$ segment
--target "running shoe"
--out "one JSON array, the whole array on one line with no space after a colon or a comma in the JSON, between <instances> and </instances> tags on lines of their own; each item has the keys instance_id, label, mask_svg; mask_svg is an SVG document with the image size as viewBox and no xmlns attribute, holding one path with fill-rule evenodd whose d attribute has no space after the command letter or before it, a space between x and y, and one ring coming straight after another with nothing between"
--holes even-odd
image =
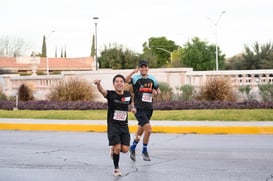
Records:
<instances>
[{"instance_id":1,"label":"running shoe","mask_svg":"<svg viewBox=\"0 0 273 181\"><path fill-rule=\"evenodd\" d=\"M135 154L135 150L132 150L131 147L129 151L130 153L130 157L132 161L136 161Z\"/></svg>"},{"instance_id":2,"label":"running shoe","mask_svg":"<svg viewBox=\"0 0 273 181\"><path fill-rule=\"evenodd\" d=\"M113 160L113 146L110 146L110 149L109 154L111 159Z\"/></svg>"},{"instance_id":3,"label":"running shoe","mask_svg":"<svg viewBox=\"0 0 273 181\"><path fill-rule=\"evenodd\" d=\"M122 175L119 169L114 169L113 175L116 176L121 176Z\"/></svg>"},{"instance_id":4,"label":"running shoe","mask_svg":"<svg viewBox=\"0 0 273 181\"><path fill-rule=\"evenodd\" d=\"M145 153L142 153L143 160L146 161L151 161L150 157L149 156L148 152L143 152Z\"/></svg>"}]
</instances>

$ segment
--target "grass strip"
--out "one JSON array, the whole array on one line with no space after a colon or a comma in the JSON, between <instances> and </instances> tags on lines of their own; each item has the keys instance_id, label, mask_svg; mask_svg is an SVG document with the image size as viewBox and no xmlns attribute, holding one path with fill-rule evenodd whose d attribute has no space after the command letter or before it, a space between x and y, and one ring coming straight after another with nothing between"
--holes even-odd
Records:
<instances>
[{"instance_id":1,"label":"grass strip","mask_svg":"<svg viewBox=\"0 0 273 181\"><path fill-rule=\"evenodd\" d=\"M204 120L209 121L273 121L273 109L213 109L211 110L155 110L153 114L152 120L169 120L182 121L184 120L191 121L189 120L200 121ZM52 119L75 120L106 120L107 114L107 110L18 110L12 111L4 110L0 110L0 118L19 118L42 119ZM129 113L129 120L135 120L134 114Z\"/></svg>"}]
</instances>

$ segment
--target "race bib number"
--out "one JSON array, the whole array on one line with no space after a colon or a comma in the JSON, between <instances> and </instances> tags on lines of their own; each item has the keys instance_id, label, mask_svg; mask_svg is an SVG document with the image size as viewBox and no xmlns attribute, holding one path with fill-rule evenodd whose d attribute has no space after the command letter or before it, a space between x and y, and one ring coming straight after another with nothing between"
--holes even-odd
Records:
<instances>
[{"instance_id":1,"label":"race bib number","mask_svg":"<svg viewBox=\"0 0 273 181\"><path fill-rule=\"evenodd\" d=\"M125 111L115 110L114 113L113 119L116 120L121 121L125 121L127 117L127 111Z\"/></svg>"},{"instance_id":2,"label":"race bib number","mask_svg":"<svg viewBox=\"0 0 273 181\"><path fill-rule=\"evenodd\" d=\"M152 102L152 94L150 93L143 93L142 97L142 101L145 102Z\"/></svg>"}]
</instances>

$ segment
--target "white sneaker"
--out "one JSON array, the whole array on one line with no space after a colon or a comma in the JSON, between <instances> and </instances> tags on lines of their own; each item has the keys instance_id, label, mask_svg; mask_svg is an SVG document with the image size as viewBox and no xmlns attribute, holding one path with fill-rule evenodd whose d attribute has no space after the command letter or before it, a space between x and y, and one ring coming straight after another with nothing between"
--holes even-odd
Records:
<instances>
[{"instance_id":1,"label":"white sneaker","mask_svg":"<svg viewBox=\"0 0 273 181\"><path fill-rule=\"evenodd\" d=\"M148 152L143 152L145 153L142 153L143 160L146 161L151 161L150 157L149 156Z\"/></svg>"},{"instance_id":2,"label":"white sneaker","mask_svg":"<svg viewBox=\"0 0 273 181\"><path fill-rule=\"evenodd\" d=\"M114 169L113 175L116 176L121 176L122 175L119 169Z\"/></svg>"},{"instance_id":3,"label":"white sneaker","mask_svg":"<svg viewBox=\"0 0 273 181\"><path fill-rule=\"evenodd\" d=\"M109 154L111 159L113 160L113 148L114 150L113 146L110 146L110 149Z\"/></svg>"}]
</instances>

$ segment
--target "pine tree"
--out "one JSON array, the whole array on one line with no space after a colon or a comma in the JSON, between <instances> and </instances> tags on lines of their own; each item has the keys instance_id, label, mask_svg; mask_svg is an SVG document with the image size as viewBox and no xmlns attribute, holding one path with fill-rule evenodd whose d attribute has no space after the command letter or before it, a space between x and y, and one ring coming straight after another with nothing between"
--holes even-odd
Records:
<instances>
[{"instance_id":1,"label":"pine tree","mask_svg":"<svg viewBox=\"0 0 273 181\"><path fill-rule=\"evenodd\" d=\"M91 52L90 57L94 57L96 52L95 51L95 35L93 35L92 39Z\"/></svg>"},{"instance_id":2,"label":"pine tree","mask_svg":"<svg viewBox=\"0 0 273 181\"><path fill-rule=\"evenodd\" d=\"M64 54L64 58L67 58L66 48L66 44L65 46Z\"/></svg>"},{"instance_id":3,"label":"pine tree","mask_svg":"<svg viewBox=\"0 0 273 181\"><path fill-rule=\"evenodd\" d=\"M42 48L42 52L41 57L47 57L47 53L46 42L46 38L44 34L43 39Z\"/></svg>"},{"instance_id":4,"label":"pine tree","mask_svg":"<svg viewBox=\"0 0 273 181\"><path fill-rule=\"evenodd\" d=\"M61 48L61 58L63 58L63 48Z\"/></svg>"},{"instance_id":5,"label":"pine tree","mask_svg":"<svg viewBox=\"0 0 273 181\"><path fill-rule=\"evenodd\" d=\"M56 45L55 52L55 58L57 58L57 47Z\"/></svg>"}]
</instances>

